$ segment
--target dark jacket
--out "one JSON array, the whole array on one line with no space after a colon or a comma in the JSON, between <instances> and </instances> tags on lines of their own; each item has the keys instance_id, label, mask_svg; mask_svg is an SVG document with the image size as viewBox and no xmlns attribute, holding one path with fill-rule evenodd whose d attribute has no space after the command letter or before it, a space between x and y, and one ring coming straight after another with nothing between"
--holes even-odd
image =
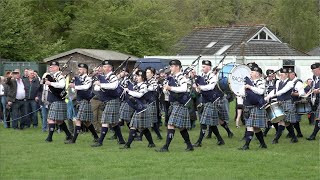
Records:
<instances>
[{"instance_id":1,"label":"dark jacket","mask_svg":"<svg viewBox=\"0 0 320 180\"><path fill-rule=\"evenodd\" d=\"M40 98L41 96L40 82L39 81L37 78L35 78L31 81L29 81L29 78L24 78L23 81L25 89L26 97L26 99L33 100L37 97Z\"/></svg>"},{"instance_id":2,"label":"dark jacket","mask_svg":"<svg viewBox=\"0 0 320 180\"><path fill-rule=\"evenodd\" d=\"M7 102L15 102L17 90L17 84L16 80L12 78L8 78L6 84L7 85L5 89L5 94L7 97Z\"/></svg>"}]
</instances>

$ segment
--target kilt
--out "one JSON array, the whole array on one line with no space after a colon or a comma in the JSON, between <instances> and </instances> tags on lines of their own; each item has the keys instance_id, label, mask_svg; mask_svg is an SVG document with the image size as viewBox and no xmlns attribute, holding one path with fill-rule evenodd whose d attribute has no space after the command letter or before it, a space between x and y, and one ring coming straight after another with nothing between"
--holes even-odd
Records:
<instances>
[{"instance_id":1,"label":"kilt","mask_svg":"<svg viewBox=\"0 0 320 180\"><path fill-rule=\"evenodd\" d=\"M291 100L285 100L287 101L282 101L280 102L280 106L282 107L284 112L286 115L285 119L284 120L285 122L292 123L296 123L297 119L296 121L296 109L294 103L293 104Z\"/></svg>"},{"instance_id":2,"label":"kilt","mask_svg":"<svg viewBox=\"0 0 320 180\"><path fill-rule=\"evenodd\" d=\"M67 103L66 105L65 101L57 101L53 102L53 103L49 105L48 117L46 118L49 120L59 120L63 121L67 119Z\"/></svg>"},{"instance_id":3,"label":"kilt","mask_svg":"<svg viewBox=\"0 0 320 180\"><path fill-rule=\"evenodd\" d=\"M263 128L267 127L267 120L266 113L265 109L260 109L259 107L255 106L245 106L245 108L250 110L250 115L248 119L245 119L245 121L246 127L250 127Z\"/></svg>"},{"instance_id":4,"label":"kilt","mask_svg":"<svg viewBox=\"0 0 320 180\"><path fill-rule=\"evenodd\" d=\"M150 118L151 123L156 123L158 122L158 118L157 111L156 102L153 102L149 104L146 111L148 111L148 113L147 113L149 120Z\"/></svg>"},{"instance_id":5,"label":"kilt","mask_svg":"<svg viewBox=\"0 0 320 180\"><path fill-rule=\"evenodd\" d=\"M218 115L219 119L220 119L226 122L227 124L229 120L229 105L228 100L224 97L219 99L214 103L214 110L215 108L218 112Z\"/></svg>"},{"instance_id":6,"label":"kilt","mask_svg":"<svg viewBox=\"0 0 320 180\"><path fill-rule=\"evenodd\" d=\"M149 114L148 110L144 110L146 111L139 112L139 113L135 111L130 122L130 127L133 127L137 129L146 128L150 128L152 123L151 119L150 119L148 114Z\"/></svg>"},{"instance_id":7,"label":"kilt","mask_svg":"<svg viewBox=\"0 0 320 180\"><path fill-rule=\"evenodd\" d=\"M187 128L187 129L191 128L190 116L189 115L188 108L182 105L177 102L174 102L170 105L172 106L172 110L169 119L168 124L171 125L172 125L178 128Z\"/></svg>"},{"instance_id":8,"label":"kilt","mask_svg":"<svg viewBox=\"0 0 320 180\"><path fill-rule=\"evenodd\" d=\"M127 102L123 101L122 103L121 101L120 111L119 109L120 119L125 121L127 122L131 122L130 121L134 112L134 109L129 106Z\"/></svg>"},{"instance_id":9,"label":"kilt","mask_svg":"<svg viewBox=\"0 0 320 180\"><path fill-rule=\"evenodd\" d=\"M102 116L101 121L102 124L117 124L119 121L119 113L120 105L120 101L117 97L117 99L113 99L109 101L104 102L105 106Z\"/></svg>"},{"instance_id":10,"label":"kilt","mask_svg":"<svg viewBox=\"0 0 320 180\"><path fill-rule=\"evenodd\" d=\"M79 108L77 114L76 119L82 121L87 121L92 122L93 120L93 113L91 103L90 105L89 101L85 100L80 100L82 101L78 102L79 104Z\"/></svg>"},{"instance_id":11,"label":"kilt","mask_svg":"<svg viewBox=\"0 0 320 180\"><path fill-rule=\"evenodd\" d=\"M218 117L218 113L216 109L214 109L214 104L210 102L203 104L204 108L203 106L203 111L201 115L200 122L200 124L208 125L213 126L215 126L219 124Z\"/></svg>"}]
</instances>

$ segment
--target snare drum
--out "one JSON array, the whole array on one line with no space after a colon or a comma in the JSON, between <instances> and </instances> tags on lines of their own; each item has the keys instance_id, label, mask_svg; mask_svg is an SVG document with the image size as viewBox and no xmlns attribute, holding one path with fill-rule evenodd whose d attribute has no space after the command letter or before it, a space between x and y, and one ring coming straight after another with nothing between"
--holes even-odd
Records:
<instances>
[{"instance_id":1,"label":"snare drum","mask_svg":"<svg viewBox=\"0 0 320 180\"><path fill-rule=\"evenodd\" d=\"M237 95L241 95L240 91L242 90L244 85L245 85L245 80L244 82L245 77L250 77L250 73L251 71L249 67L245 65L242 65L234 63L229 63L225 65L224 65L220 71L219 70L218 79L218 86L221 91L225 93L229 93L232 92Z\"/></svg>"},{"instance_id":2,"label":"snare drum","mask_svg":"<svg viewBox=\"0 0 320 180\"><path fill-rule=\"evenodd\" d=\"M285 119L286 116L282 108L279 104L278 102L274 102L272 103L267 105L265 108L268 119L273 123L276 123L280 121Z\"/></svg>"},{"instance_id":3,"label":"snare drum","mask_svg":"<svg viewBox=\"0 0 320 180\"><path fill-rule=\"evenodd\" d=\"M311 111L311 106L309 102L305 101L299 101L295 103L296 109L296 113L301 115L303 114L307 114L311 112L312 110Z\"/></svg>"}]
</instances>

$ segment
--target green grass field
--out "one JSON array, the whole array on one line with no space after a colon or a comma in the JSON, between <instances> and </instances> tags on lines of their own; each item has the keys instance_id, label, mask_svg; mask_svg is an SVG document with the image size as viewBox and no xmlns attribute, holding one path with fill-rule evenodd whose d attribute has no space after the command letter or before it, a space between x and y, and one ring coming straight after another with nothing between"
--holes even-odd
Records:
<instances>
[{"instance_id":1,"label":"green grass field","mask_svg":"<svg viewBox=\"0 0 320 180\"><path fill-rule=\"evenodd\" d=\"M120 150L116 141L107 139L112 135L108 134L103 146L99 148L91 148L92 140L90 133L80 134L76 144L64 145L64 133L54 134L52 143L45 143L46 133L41 132L41 128L16 131L9 129L0 128L0 179L185 179L300 179L320 179L320 168L319 133L316 141L309 142L302 137L297 144L291 144L289 139L285 138L287 131L281 138L278 145L272 145L271 143L275 130L271 129L266 140L269 149L259 149L258 140L252 140L249 151L236 150L244 144L239 141L243 135L244 127L236 129L235 122L231 119L230 126L235 135L232 139L228 138L225 129L218 127L226 144L220 147L216 145L216 139L204 139L202 148L198 148L193 152L184 152L185 146L178 130L171 145L169 153L158 153L151 149L147 148L147 142L144 138L142 142L133 142L130 150ZM313 129L304 117L302 123L302 131L305 137L309 135ZM197 140L199 132L199 124L196 128L190 131L190 136L193 143ZM164 144L165 140L154 140L158 148ZM128 135L127 128L123 128L123 133L126 139ZM166 130L162 126L162 134L165 138ZM156 135L152 132L154 139L156 139Z\"/></svg>"}]
</instances>

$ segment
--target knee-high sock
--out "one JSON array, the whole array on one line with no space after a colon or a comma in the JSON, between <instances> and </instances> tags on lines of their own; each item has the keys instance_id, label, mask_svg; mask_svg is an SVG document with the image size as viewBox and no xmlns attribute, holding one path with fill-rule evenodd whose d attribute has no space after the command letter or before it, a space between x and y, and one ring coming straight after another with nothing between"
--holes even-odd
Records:
<instances>
[{"instance_id":1,"label":"knee-high sock","mask_svg":"<svg viewBox=\"0 0 320 180\"><path fill-rule=\"evenodd\" d=\"M220 134L217 126L210 126L210 128L211 128L213 133L214 133L217 138L218 141L222 141L223 140Z\"/></svg>"},{"instance_id":2,"label":"knee-high sock","mask_svg":"<svg viewBox=\"0 0 320 180\"><path fill-rule=\"evenodd\" d=\"M314 138L317 134L320 128L320 120L316 120L313 132L311 136L314 136Z\"/></svg>"},{"instance_id":3,"label":"knee-high sock","mask_svg":"<svg viewBox=\"0 0 320 180\"><path fill-rule=\"evenodd\" d=\"M158 136L156 137L161 137L160 130L159 132L159 127L158 123L153 123L153 127L152 128L156 134Z\"/></svg>"},{"instance_id":4,"label":"knee-high sock","mask_svg":"<svg viewBox=\"0 0 320 180\"><path fill-rule=\"evenodd\" d=\"M275 138L275 140L278 140L281 136L285 128L285 126L281 125L279 125L278 128Z\"/></svg>"},{"instance_id":5,"label":"knee-high sock","mask_svg":"<svg viewBox=\"0 0 320 180\"><path fill-rule=\"evenodd\" d=\"M192 146L190 139L189 134L187 129L182 129L184 130L180 131L180 133L188 147Z\"/></svg>"},{"instance_id":6,"label":"knee-high sock","mask_svg":"<svg viewBox=\"0 0 320 180\"><path fill-rule=\"evenodd\" d=\"M101 130L100 139L99 137L98 143L102 144L106 135L108 132L108 127L102 127Z\"/></svg>"},{"instance_id":7,"label":"knee-high sock","mask_svg":"<svg viewBox=\"0 0 320 180\"><path fill-rule=\"evenodd\" d=\"M76 141L81 129L81 126L76 126L74 132L74 136L72 140L73 142L77 142Z\"/></svg>"},{"instance_id":8,"label":"knee-high sock","mask_svg":"<svg viewBox=\"0 0 320 180\"><path fill-rule=\"evenodd\" d=\"M265 145L265 143L262 131L260 131L256 133L255 134L261 145Z\"/></svg>"},{"instance_id":9,"label":"knee-high sock","mask_svg":"<svg viewBox=\"0 0 320 180\"><path fill-rule=\"evenodd\" d=\"M223 124L220 125L226 130L228 134L231 133L231 132L226 122L224 120Z\"/></svg>"},{"instance_id":10,"label":"knee-high sock","mask_svg":"<svg viewBox=\"0 0 320 180\"><path fill-rule=\"evenodd\" d=\"M130 129L129 133L128 142L127 140L126 144L129 148L132 143L136 135L136 130L134 129Z\"/></svg>"},{"instance_id":11,"label":"knee-high sock","mask_svg":"<svg viewBox=\"0 0 320 180\"><path fill-rule=\"evenodd\" d=\"M65 122L63 120L63 123L59 125L60 129L64 131L67 137L70 137L71 135L70 131L69 131Z\"/></svg>"},{"instance_id":12,"label":"knee-high sock","mask_svg":"<svg viewBox=\"0 0 320 180\"><path fill-rule=\"evenodd\" d=\"M278 123L272 123L272 124L276 130L277 131L278 131L278 127L279 127Z\"/></svg>"},{"instance_id":13,"label":"knee-high sock","mask_svg":"<svg viewBox=\"0 0 320 180\"><path fill-rule=\"evenodd\" d=\"M97 134L93 125L94 124L90 124L90 126L88 126L89 131L91 132L94 138L95 139L99 138Z\"/></svg>"},{"instance_id":14,"label":"knee-high sock","mask_svg":"<svg viewBox=\"0 0 320 180\"><path fill-rule=\"evenodd\" d=\"M52 140L52 138L55 128L55 124L49 124L49 130L47 140Z\"/></svg>"},{"instance_id":15,"label":"knee-high sock","mask_svg":"<svg viewBox=\"0 0 320 180\"><path fill-rule=\"evenodd\" d=\"M291 122L286 128L291 136L293 138L297 137L296 136L292 125Z\"/></svg>"},{"instance_id":16,"label":"knee-high sock","mask_svg":"<svg viewBox=\"0 0 320 180\"><path fill-rule=\"evenodd\" d=\"M150 144L154 144L152 137L152 136L149 129L147 128L145 128L142 132L145 136L149 143Z\"/></svg>"},{"instance_id":17,"label":"knee-high sock","mask_svg":"<svg viewBox=\"0 0 320 180\"><path fill-rule=\"evenodd\" d=\"M254 134L252 131L246 131L246 140L245 145L248 146L249 146Z\"/></svg>"},{"instance_id":18,"label":"knee-high sock","mask_svg":"<svg viewBox=\"0 0 320 180\"><path fill-rule=\"evenodd\" d=\"M300 123L298 122L294 123L293 125L296 130L298 135L301 135L302 133L300 127Z\"/></svg>"},{"instance_id":19,"label":"knee-high sock","mask_svg":"<svg viewBox=\"0 0 320 180\"><path fill-rule=\"evenodd\" d=\"M167 132L167 136L165 146L167 148L169 148L171 142L174 137L175 131L175 129L168 129Z\"/></svg>"},{"instance_id":20,"label":"knee-high sock","mask_svg":"<svg viewBox=\"0 0 320 180\"><path fill-rule=\"evenodd\" d=\"M117 125L113 127L115 133L117 137L119 142L124 142L123 136L122 135L121 130L119 125Z\"/></svg>"},{"instance_id":21,"label":"knee-high sock","mask_svg":"<svg viewBox=\"0 0 320 180\"><path fill-rule=\"evenodd\" d=\"M207 125L201 124L199 137L197 141L197 142L201 144L204 137L206 133Z\"/></svg>"}]
</instances>

